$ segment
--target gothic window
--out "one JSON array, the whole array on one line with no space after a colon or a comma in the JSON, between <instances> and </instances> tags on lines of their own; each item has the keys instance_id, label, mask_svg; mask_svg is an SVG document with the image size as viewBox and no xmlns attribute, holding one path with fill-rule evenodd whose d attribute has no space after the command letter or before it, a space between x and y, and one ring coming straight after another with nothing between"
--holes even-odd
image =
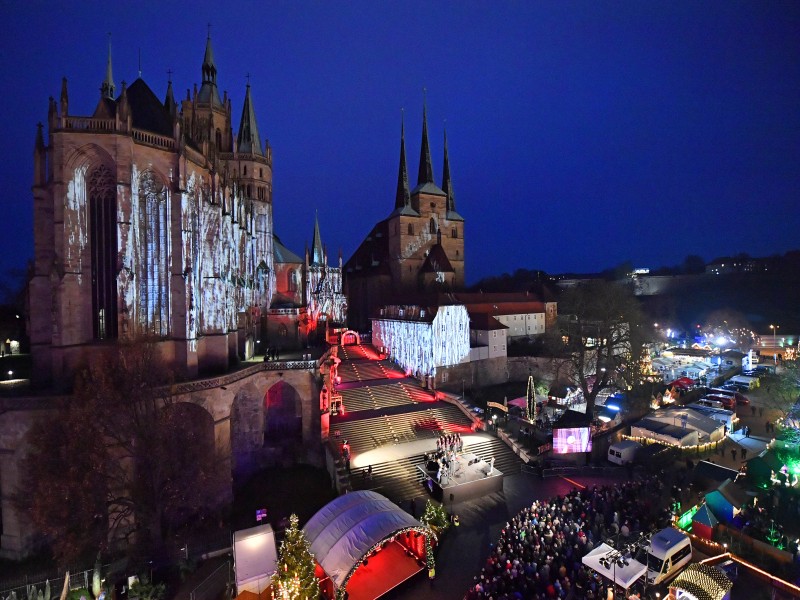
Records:
<instances>
[{"instance_id":1,"label":"gothic window","mask_svg":"<svg viewBox=\"0 0 800 600\"><path fill-rule=\"evenodd\" d=\"M259 177L262 178L263 178L263 168L260 168L259 171Z\"/></svg>"},{"instance_id":2,"label":"gothic window","mask_svg":"<svg viewBox=\"0 0 800 600\"><path fill-rule=\"evenodd\" d=\"M218 151L221 151L222 141L222 135L220 129L217 129L215 135L216 147Z\"/></svg>"},{"instance_id":3,"label":"gothic window","mask_svg":"<svg viewBox=\"0 0 800 600\"><path fill-rule=\"evenodd\" d=\"M451 232L451 236L452 238L457 239L458 237L458 232L457 228L453 228Z\"/></svg>"},{"instance_id":4,"label":"gothic window","mask_svg":"<svg viewBox=\"0 0 800 600\"><path fill-rule=\"evenodd\" d=\"M242 175L244 177L248 176L247 175L247 165L243 166Z\"/></svg>"},{"instance_id":5,"label":"gothic window","mask_svg":"<svg viewBox=\"0 0 800 600\"><path fill-rule=\"evenodd\" d=\"M436 233L436 225L435 220L431 217L429 224L429 233L434 234Z\"/></svg>"},{"instance_id":6,"label":"gothic window","mask_svg":"<svg viewBox=\"0 0 800 600\"><path fill-rule=\"evenodd\" d=\"M414 231L413 224L409 223L408 226L408 235L414 235Z\"/></svg>"},{"instance_id":7,"label":"gothic window","mask_svg":"<svg viewBox=\"0 0 800 600\"><path fill-rule=\"evenodd\" d=\"M287 288L289 292L296 292L298 287L297 283L297 272L294 270L290 270L287 275Z\"/></svg>"},{"instance_id":8,"label":"gothic window","mask_svg":"<svg viewBox=\"0 0 800 600\"><path fill-rule=\"evenodd\" d=\"M89 175L89 204L92 292L93 335L95 339L113 339L117 337L117 293L116 280L117 246L116 195L114 178L110 170L104 166L100 166Z\"/></svg>"},{"instance_id":9,"label":"gothic window","mask_svg":"<svg viewBox=\"0 0 800 600\"><path fill-rule=\"evenodd\" d=\"M139 219L140 263L138 280L139 302L139 324L144 332L158 336L168 335L169 295L169 228L167 194L163 185L157 180L151 171L142 176L139 191Z\"/></svg>"}]
</instances>

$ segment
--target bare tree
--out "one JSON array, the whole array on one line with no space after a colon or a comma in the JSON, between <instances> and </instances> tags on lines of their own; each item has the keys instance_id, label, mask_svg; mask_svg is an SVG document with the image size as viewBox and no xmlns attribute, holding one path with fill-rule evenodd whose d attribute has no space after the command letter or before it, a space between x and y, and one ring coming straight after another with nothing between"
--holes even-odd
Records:
<instances>
[{"instance_id":1,"label":"bare tree","mask_svg":"<svg viewBox=\"0 0 800 600\"><path fill-rule=\"evenodd\" d=\"M611 282L597 280L575 286L565 292L559 303L559 311L564 317L563 333L566 340L566 352L562 361L569 381L581 389L587 405L587 414L592 415L597 395L603 390L617 386L628 389L641 383L643 376L643 362L646 342L652 338L652 330L647 327L638 302L629 287Z\"/></svg>"},{"instance_id":2,"label":"bare tree","mask_svg":"<svg viewBox=\"0 0 800 600\"><path fill-rule=\"evenodd\" d=\"M201 407L176 402L170 388L171 378L153 343L139 342L110 347L106 353L78 372L73 398L52 418L42 423L30 439L32 451L25 464L25 482L18 500L52 541L57 556L64 561L77 559L84 553L123 539L128 550L146 554L157 550L169 534L189 519L209 514L218 508L228 481L214 448L213 423ZM68 497L70 506L78 507L77 512L58 510L58 499ZM65 491L54 498L48 491L54 488ZM57 456L52 452L54 446L60 447Z\"/></svg>"}]
</instances>

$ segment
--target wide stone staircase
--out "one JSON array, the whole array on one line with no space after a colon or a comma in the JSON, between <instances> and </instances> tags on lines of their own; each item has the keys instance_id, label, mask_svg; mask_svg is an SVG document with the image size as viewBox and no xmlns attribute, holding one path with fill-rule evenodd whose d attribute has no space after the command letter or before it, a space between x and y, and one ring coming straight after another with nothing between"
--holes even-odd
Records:
<instances>
[{"instance_id":1,"label":"wide stone staircase","mask_svg":"<svg viewBox=\"0 0 800 600\"><path fill-rule=\"evenodd\" d=\"M374 385L340 390L345 411L349 414L357 412L421 403L431 403L435 401L434 395L427 391L421 389L416 385L407 382L387 383L379 385Z\"/></svg>"}]
</instances>

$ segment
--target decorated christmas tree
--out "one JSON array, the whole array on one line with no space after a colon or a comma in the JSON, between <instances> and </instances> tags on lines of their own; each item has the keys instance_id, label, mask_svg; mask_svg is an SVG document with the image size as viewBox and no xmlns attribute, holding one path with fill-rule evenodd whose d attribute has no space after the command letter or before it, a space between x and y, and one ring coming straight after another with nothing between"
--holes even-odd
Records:
<instances>
[{"instance_id":1,"label":"decorated christmas tree","mask_svg":"<svg viewBox=\"0 0 800 600\"><path fill-rule=\"evenodd\" d=\"M527 385L526 398L526 419L530 422L535 421L537 417L536 411L535 386L533 377L529 376Z\"/></svg>"},{"instance_id":2,"label":"decorated christmas tree","mask_svg":"<svg viewBox=\"0 0 800 600\"><path fill-rule=\"evenodd\" d=\"M277 600L316 600L319 596L319 587L315 572L315 560L310 551L310 545L303 532L298 526L299 520L296 514L292 514L289 519L290 524L280 548L276 574L273 578L274 596Z\"/></svg>"}]
</instances>

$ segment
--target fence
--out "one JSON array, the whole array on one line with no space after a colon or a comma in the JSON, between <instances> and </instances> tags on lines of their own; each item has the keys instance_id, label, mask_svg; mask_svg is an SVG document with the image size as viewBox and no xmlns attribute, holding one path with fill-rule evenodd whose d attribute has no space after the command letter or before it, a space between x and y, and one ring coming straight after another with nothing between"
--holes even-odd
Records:
<instances>
[{"instance_id":1,"label":"fence","mask_svg":"<svg viewBox=\"0 0 800 600\"><path fill-rule=\"evenodd\" d=\"M53 570L47 571L42 570L14 580L8 580L1 582L4 589L0 589L0 600L15 594L18 600L27 599L29 586L34 586L42 592L49 581L51 592L51 598L57 598L63 589L66 572ZM70 578L69 585L70 589L90 588L94 569L87 569L82 571L70 572ZM101 567L101 573L108 573L116 568L117 563L109 563Z\"/></svg>"},{"instance_id":2,"label":"fence","mask_svg":"<svg viewBox=\"0 0 800 600\"><path fill-rule=\"evenodd\" d=\"M227 561L216 569L204 580L189 593L189 600L219 600L225 591L228 589L231 582L231 561Z\"/></svg>"}]
</instances>

